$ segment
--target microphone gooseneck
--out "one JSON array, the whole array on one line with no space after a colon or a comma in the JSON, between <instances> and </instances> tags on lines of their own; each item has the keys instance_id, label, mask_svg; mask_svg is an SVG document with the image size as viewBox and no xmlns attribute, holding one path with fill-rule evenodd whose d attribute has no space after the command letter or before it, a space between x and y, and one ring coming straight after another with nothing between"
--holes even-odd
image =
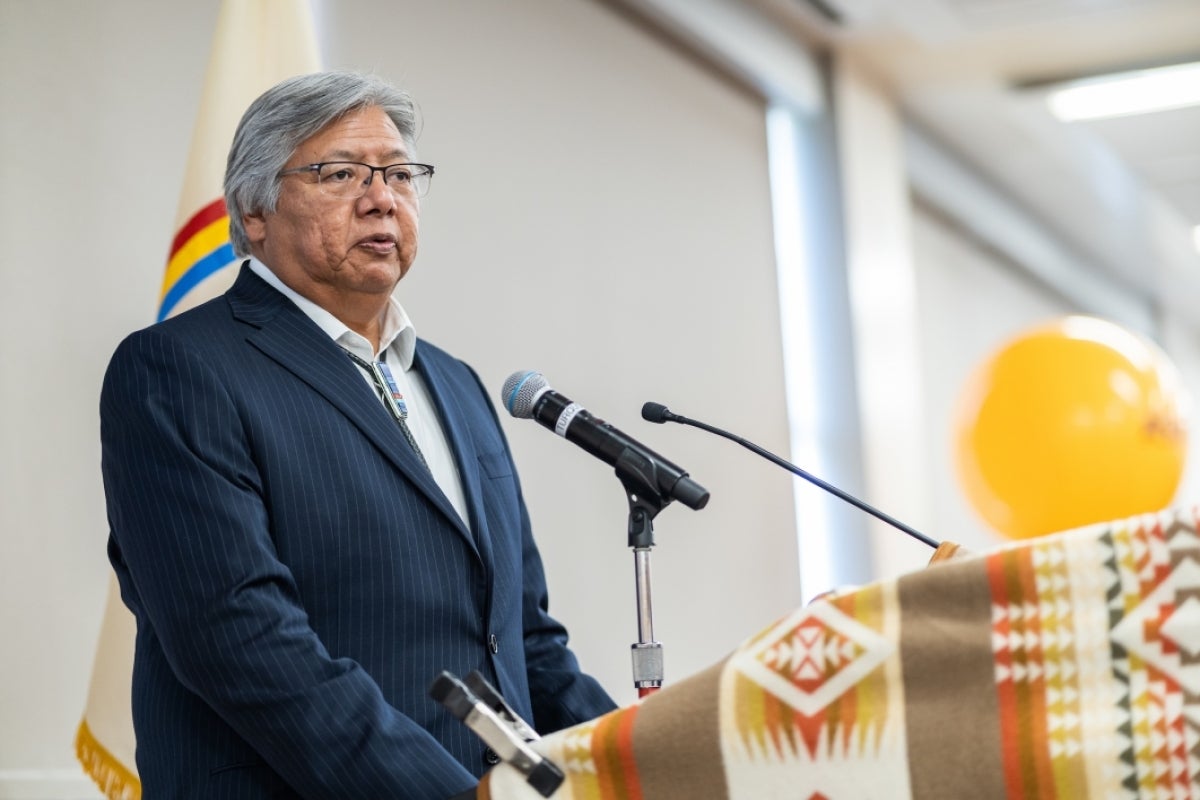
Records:
<instances>
[{"instance_id":1,"label":"microphone gooseneck","mask_svg":"<svg viewBox=\"0 0 1200 800\"><path fill-rule=\"evenodd\" d=\"M693 509L703 509L709 498L709 492L689 477L687 472L552 389L542 374L534 371L521 371L512 374L504 383L501 393L501 402L513 417L533 419L543 426L577 445L616 469L624 482L637 487L640 493L652 492L665 502L676 500Z\"/></svg>"},{"instance_id":2,"label":"microphone gooseneck","mask_svg":"<svg viewBox=\"0 0 1200 800\"><path fill-rule=\"evenodd\" d=\"M647 421L659 424L666 422L673 422L698 428L735 442L800 477L931 547L936 549L942 544L935 540L836 487L757 445L743 438L714 426L673 413L664 405L654 402L646 402L642 408L642 417Z\"/></svg>"}]
</instances>

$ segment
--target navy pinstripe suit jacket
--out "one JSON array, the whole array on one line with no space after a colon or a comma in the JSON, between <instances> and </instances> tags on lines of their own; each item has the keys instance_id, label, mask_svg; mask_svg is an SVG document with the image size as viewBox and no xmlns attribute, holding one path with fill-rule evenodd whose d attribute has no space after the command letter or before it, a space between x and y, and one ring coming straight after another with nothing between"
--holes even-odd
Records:
<instances>
[{"instance_id":1,"label":"navy pinstripe suit jacket","mask_svg":"<svg viewBox=\"0 0 1200 800\"><path fill-rule=\"evenodd\" d=\"M479 668L540 731L554 730L599 715L614 706L596 682L579 671L563 628L548 615L543 572L507 444L478 377L466 365L423 341L417 344L416 365L431 389L460 471L470 512L467 529L346 354L291 302L244 267L227 295L126 338L110 362L101 397L102 466L111 532L109 551L126 602L138 620L132 692L138 768L147 800L163 797L228 798L444 798L470 787L486 767L482 744L426 696L427 686L442 668L461 674Z\"/></svg>"}]
</instances>

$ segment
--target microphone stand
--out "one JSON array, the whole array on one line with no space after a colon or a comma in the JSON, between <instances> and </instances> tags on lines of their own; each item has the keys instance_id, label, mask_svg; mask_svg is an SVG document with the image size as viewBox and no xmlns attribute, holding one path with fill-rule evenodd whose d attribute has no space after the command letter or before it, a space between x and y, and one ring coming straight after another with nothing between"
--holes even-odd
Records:
<instances>
[{"instance_id":1,"label":"microphone stand","mask_svg":"<svg viewBox=\"0 0 1200 800\"><path fill-rule=\"evenodd\" d=\"M614 469L625 490L629 504L628 525L628 545L633 551L634 559L638 641L631 645L632 675L640 699L659 690L662 686L664 673L662 644L654 640L650 555L654 545L653 518L673 500L657 491L657 483L654 479L654 465L632 449L626 449L616 461Z\"/></svg>"},{"instance_id":2,"label":"microphone stand","mask_svg":"<svg viewBox=\"0 0 1200 800\"><path fill-rule=\"evenodd\" d=\"M642 412L643 419L658 424L669 421L691 426L704 430L735 442L869 514L892 526L936 550L940 548L942 544L866 503L751 442L741 437L702 422L673 413L663 404L648 402L643 405Z\"/></svg>"}]
</instances>

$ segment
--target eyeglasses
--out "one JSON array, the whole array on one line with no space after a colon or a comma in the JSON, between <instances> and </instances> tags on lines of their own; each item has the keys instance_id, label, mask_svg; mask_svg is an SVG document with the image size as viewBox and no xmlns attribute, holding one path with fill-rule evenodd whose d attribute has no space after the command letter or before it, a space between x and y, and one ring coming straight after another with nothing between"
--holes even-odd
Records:
<instances>
[{"instance_id":1,"label":"eyeglasses","mask_svg":"<svg viewBox=\"0 0 1200 800\"><path fill-rule=\"evenodd\" d=\"M336 161L309 164L279 172L279 178L290 174L311 173L315 175L318 188L325 194L344 199L355 199L364 195L373 180L375 172L381 173L385 184L394 194L404 197L421 197L427 193L435 166L416 163L400 163L379 167L358 162Z\"/></svg>"}]
</instances>

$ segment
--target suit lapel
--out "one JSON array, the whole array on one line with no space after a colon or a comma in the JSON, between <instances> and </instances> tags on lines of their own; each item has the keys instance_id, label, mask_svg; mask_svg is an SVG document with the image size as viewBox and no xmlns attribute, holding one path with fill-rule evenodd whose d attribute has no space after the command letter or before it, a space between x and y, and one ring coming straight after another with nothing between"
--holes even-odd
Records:
<instances>
[{"instance_id":1,"label":"suit lapel","mask_svg":"<svg viewBox=\"0 0 1200 800\"><path fill-rule=\"evenodd\" d=\"M226 295L234 317L256 328L245 337L250 344L297 376L348 418L411 483L434 503L474 548L474 541L456 511L406 441L393 418L387 413L344 351L288 299L244 266L236 282Z\"/></svg>"},{"instance_id":2,"label":"suit lapel","mask_svg":"<svg viewBox=\"0 0 1200 800\"><path fill-rule=\"evenodd\" d=\"M484 513L479 460L473 439L467 427L467 412L461 405L455 392L453 383L437 359L430 356L428 348L418 339L414 364L426 381L435 404L445 433L455 457L468 507L471 529L475 534L475 542L486 562L490 559L490 544L486 529L486 517Z\"/></svg>"}]
</instances>

